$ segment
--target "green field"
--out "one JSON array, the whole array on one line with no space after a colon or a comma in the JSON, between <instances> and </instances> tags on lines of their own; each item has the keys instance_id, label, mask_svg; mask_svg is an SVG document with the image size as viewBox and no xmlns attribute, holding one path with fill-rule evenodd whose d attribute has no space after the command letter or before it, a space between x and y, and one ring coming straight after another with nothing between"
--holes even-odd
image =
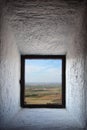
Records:
<instances>
[{"instance_id":1,"label":"green field","mask_svg":"<svg viewBox=\"0 0 87 130\"><path fill-rule=\"evenodd\" d=\"M49 86L51 85L46 86L48 85L44 86L46 85L42 86L44 85L41 86L41 85L36 86L38 85L30 85L32 86L27 87L29 86L25 87L25 101L24 99L25 104L62 104L62 90L60 86L58 87L57 85L51 86L53 85Z\"/></svg>"}]
</instances>

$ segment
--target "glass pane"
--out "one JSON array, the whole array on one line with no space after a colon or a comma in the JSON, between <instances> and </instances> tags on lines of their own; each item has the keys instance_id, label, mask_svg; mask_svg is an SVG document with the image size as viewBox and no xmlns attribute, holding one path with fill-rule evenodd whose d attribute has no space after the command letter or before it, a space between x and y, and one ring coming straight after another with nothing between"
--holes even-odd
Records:
<instances>
[{"instance_id":1,"label":"glass pane","mask_svg":"<svg viewBox=\"0 0 87 130\"><path fill-rule=\"evenodd\" d=\"M24 91L25 97L24 96L25 100L25 104L55 104L61 105L62 103L62 60L60 59L51 59L53 60L49 59L26 59L25 62L25 93Z\"/></svg>"}]
</instances>

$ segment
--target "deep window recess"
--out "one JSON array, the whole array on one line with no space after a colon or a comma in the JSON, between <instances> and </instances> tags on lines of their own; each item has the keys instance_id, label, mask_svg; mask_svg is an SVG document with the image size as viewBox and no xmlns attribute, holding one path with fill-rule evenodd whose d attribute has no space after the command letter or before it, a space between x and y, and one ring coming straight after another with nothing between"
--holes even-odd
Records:
<instances>
[{"instance_id":1,"label":"deep window recess","mask_svg":"<svg viewBox=\"0 0 87 130\"><path fill-rule=\"evenodd\" d=\"M65 62L66 60L65 55L22 55L21 58L21 94L21 106L27 108L25 107L32 108L65 108Z\"/></svg>"}]
</instances>

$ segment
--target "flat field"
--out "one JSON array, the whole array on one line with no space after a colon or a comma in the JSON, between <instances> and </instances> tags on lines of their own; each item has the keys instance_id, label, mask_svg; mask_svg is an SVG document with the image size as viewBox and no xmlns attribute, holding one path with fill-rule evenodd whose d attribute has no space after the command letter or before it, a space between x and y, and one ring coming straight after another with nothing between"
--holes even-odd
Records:
<instances>
[{"instance_id":1,"label":"flat field","mask_svg":"<svg viewBox=\"0 0 87 130\"><path fill-rule=\"evenodd\" d=\"M30 86L25 87L25 101L24 99L25 104L57 104L61 105L62 103L62 88L60 86L54 85L49 86L51 85L46 86L48 85L32 85Z\"/></svg>"}]
</instances>

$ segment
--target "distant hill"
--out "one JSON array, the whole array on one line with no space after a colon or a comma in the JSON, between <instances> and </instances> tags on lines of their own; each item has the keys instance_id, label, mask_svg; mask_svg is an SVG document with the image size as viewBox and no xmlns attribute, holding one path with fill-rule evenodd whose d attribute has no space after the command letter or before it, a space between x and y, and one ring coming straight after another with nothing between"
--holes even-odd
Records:
<instances>
[{"instance_id":1,"label":"distant hill","mask_svg":"<svg viewBox=\"0 0 87 130\"><path fill-rule=\"evenodd\" d=\"M31 84L27 84L24 86L29 88L30 87L61 87L61 84L59 83L29 83Z\"/></svg>"}]
</instances>

